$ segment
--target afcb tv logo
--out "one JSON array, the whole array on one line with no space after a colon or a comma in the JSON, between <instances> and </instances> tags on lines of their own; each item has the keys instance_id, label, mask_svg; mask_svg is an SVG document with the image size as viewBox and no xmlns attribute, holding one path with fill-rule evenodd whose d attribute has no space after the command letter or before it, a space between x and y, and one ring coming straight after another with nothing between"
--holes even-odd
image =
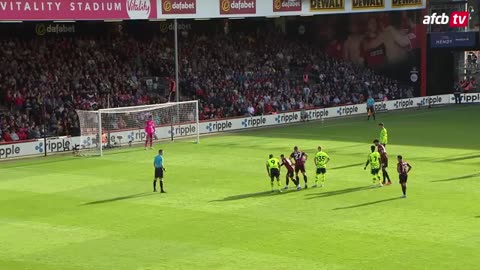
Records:
<instances>
[{"instance_id":1,"label":"afcb tv logo","mask_svg":"<svg viewBox=\"0 0 480 270\"><path fill-rule=\"evenodd\" d=\"M452 12L449 17L446 13L439 14L435 13L434 13L430 15L425 15L423 22L423 24L428 25L445 25L449 24L450 27L467 27L470 18L469 13L470 12Z\"/></svg>"}]
</instances>

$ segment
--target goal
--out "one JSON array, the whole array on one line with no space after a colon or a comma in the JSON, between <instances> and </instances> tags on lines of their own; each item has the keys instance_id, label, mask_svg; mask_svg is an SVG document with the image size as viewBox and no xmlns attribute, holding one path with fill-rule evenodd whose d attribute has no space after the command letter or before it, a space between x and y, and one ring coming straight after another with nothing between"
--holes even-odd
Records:
<instances>
[{"instance_id":1,"label":"goal","mask_svg":"<svg viewBox=\"0 0 480 270\"><path fill-rule=\"evenodd\" d=\"M80 138L79 151L84 155L97 155L102 156L104 150L137 144L145 142L146 136L144 129L147 119L151 116L155 123L156 129L154 140L169 139L173 139L176 137L194 137L196 143L199 143L199 119L198 112L199 108L197 99L196 101L174 102L160 104L102 109L95 111L76 110L80 125ZM183 131L188 129L188 133Z\"/></svg>"}]
</instances>

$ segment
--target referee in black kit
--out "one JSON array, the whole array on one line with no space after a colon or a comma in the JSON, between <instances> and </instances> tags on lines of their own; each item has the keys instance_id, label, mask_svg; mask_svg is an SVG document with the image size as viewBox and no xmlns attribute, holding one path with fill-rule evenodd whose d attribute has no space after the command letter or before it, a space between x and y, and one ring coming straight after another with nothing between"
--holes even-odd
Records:
<instances>
[{"instance_id":1,"label":"referee in black kit","mask_svg":"<svg viewBox=\"0 0 480 270\"><path fill-rule=\"evenodd\" d=\"M153 164L155 169L153 187L153 191L157 193L156 184L158 178L159 180L159 181L161 193L165 193L163 180L165 168L164 165L163 151L161 148L158 153L159 154L155 156Z\"/></svg>"},{"instance_id":2,"label":"referee in black kit","mask_svg":"<svg viewBox=\"0 0 480 270\"><path fill-rule=\"evenodd\" d=\"M455 100L455 104L461 104L461 86L457 84L454 87L454 94Z\"/></svg>"}]
</instances>

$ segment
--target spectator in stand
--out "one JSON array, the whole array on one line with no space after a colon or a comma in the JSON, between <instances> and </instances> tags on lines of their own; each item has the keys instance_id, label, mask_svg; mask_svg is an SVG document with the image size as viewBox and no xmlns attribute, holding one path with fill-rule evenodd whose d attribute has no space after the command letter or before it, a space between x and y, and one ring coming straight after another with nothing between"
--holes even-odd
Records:
<instances>
[{"instance_id":1,"label":"spectator in stand","mask_svg":"<svg viewBox=\"0 0 480 270\"><path fill-rule=\"evenodd\" d=\"M20 139L18 135L13 128L12 128L10 132L10 134L11 140L15 142L20 140Z\"/></svg>"},{"instance_id":2,"label":"spectator in stand","mask_svg":"<svg viewBox=\"0 0 480 270\"><path fill-rule=\"evenodd\" d=\"M11 142L13 141L11 135L9 131L5 129L3 132L3 136L2 136L5 142Z\"/></svg>"},{"instance_id":3,"label":"spectator in stand","mask_svg":"<svg viewBox=\"0 0 480 270\"><path fill-rule=\"evenodd\" d=\"M22 41L15 39L0 41L0 95L0 102L7 110L0 118L0 128L5 141L12 139L8 129L13 128L20 140L43 137L39 124L47 122L46 135L78 135L79 125L75 109L93 110L98 108L128 106L164 102L168 99L147 91L145 79L154 76L174 77L173 44L166 39L155 37L151 39L138 40L126 35L109 38L59 37L34 38ZM394 81L378 75L366 68L342 61L339 53L337 60L327 56L311 44L288 38L272 32L260 32L256 34L219 35L215 36L191 35L184 37L180 53L180 86L182 100L199 99L200 119L216 119L225 117L250 116L345 104L362 103L365 95L373 95L376 99L382 91L387 99L401 98L410 94ZM115 127L121 129L128 128L126 121L121 118ZM309 79L307 85L303 79L305 73ZM341 44L334 45L331 49L342 48Z\"/></svg>"}]
</instances>

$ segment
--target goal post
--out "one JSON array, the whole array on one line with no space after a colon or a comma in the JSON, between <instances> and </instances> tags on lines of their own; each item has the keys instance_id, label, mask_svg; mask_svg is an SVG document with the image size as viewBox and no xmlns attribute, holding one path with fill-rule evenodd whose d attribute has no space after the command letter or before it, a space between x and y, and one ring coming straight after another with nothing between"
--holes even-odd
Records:
<instances>
[{"instance_id":1,"label":"goal post","mask_svg":"<svg viewBox=\"0 0 480 270\"><path fill-rule=\"evenodd\" d=\"M159 104L103 109L95 111L77 110L80 127L80 151L85 155L97 155L102 156L105 150L125 146L130 146L134 144L144 143L146 139L145 126L147 120L152 117L156 127L156 131L154 135L154 141L182 137L193 137L196 143L199 143L199 105L197 100L193 101L173 102Z\"/></svg>"}]
</instances>

